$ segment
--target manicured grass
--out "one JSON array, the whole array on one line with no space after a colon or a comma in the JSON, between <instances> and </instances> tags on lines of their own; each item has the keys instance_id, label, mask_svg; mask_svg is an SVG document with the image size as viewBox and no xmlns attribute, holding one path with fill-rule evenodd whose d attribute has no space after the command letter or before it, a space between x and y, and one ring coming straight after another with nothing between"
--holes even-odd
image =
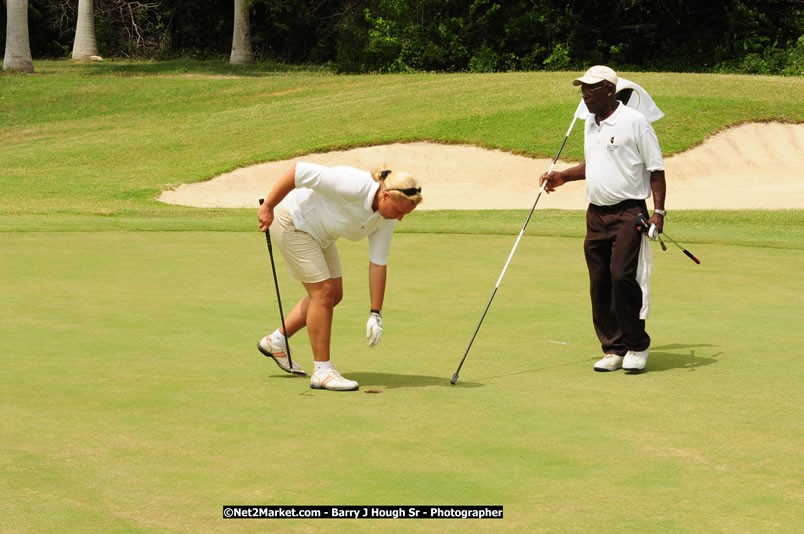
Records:
<instances>
[{"instance_id":1,"label":"manicured grass","mask_svg":"<svg viewBox=\"0 0 804 534\"><path fill-rule=\"evenodd\" d=\"M0 213L46 215L57 211L77 215L137 215L205 218L195 211L152 202L164 187L205 180L240 166L317 151L399 141L430 140L453 143L467 143L534 156L553 156L560 145L580 97L570 82L576 73L439 74L339 76L317 71L264 72L260 67L231 69L228 76L220 63L174 62L164 64L120 62L76 65L65 62L37 62L37 75L2 75L0 98L0 159L4 166L0 181ZM706 136L730 125L753 120L804 121L803 78L621 73L639 81L668 114L655 127L667 155L701 143ZM582 129L576 128L562 156L578 160L582 155Z\"/></svg>"},{"instance_id":2,"label":"manicured grass","mask_svg":"<svg viewBox=\"0 0 804 534\"><path fill-rule=\"evenodd\" d=\"M598 350L589 319L585 268L578 238L526 237L520 245L455 386L449 384L512 243L493 235L399 234L394 241L382 344L370 350L364 340L367 301L365 243L341 243L347 297L336 312L333 359L345 375L360 381L362 391L342 394L309 390L306 380L287 376L254 349L257 339L278 322L267 252L260 234L243 232L51 233L0 234L6 290L2 315L4 466L2 512L8 532L102 532L413 531L481 529L496 532L794 532L802 526L800 449L802 424L799 396L801 331L790 322L801 308L804 282L792 274L802 269L801 251L702 244L694 250L705 262L698 267L681 255L656 251L650 329L654 344L648 374L592 373ZM503 504L506 519L479 524L456 521L227 521L220 519L222 504ZM301 295L300 287L287 281L280 259L281 290L287 307ZM311 355L304 336L291 340L295 356L309 371Z\"/></svg>"},{"instance_id":3,"label":"manicured grass","mask_svg":"<svg viewBox=\"0 0 804 534\"><path fill-rule=\"evenodd\" d=\"M689 243L729 244L745 246L804 249L804 210L747 211L727 210L704 211L694 210L681 210L673 213L672 237L678 241ZM175 218L164 213L159 216L144 217L134 212L101 216L58 213L56 226L50 217L0 215L0 232L47 232L158 231L254 231L256 218L255 210L192 209ZM518 235L530 210L436 210L414 212L397 226L396 233L415 233L507 235ZM584 233L584 212L571 210L537 209L527 227L527 235L574 237L581 238Z\"/></svg>"},{"instance_id":4,"label":"manicured grass","mask_svg":"<svg viewBox=\"0 0 804 534\"><path fill-rule=\"evenodd\" d=\"M433 532L800 532L802 519L801 329L804 211L675 211L671 234L703 260L696 266L669 243L665 253L655 243L650 331L653 341L647 374L592 373L599 351L591 323L581 242L583 213L537 209L454 387L449 384L528 212L524 210L414 212L399 225L391 256L383 342L371 350L363 339L368 308L366 243L340 242L346 297L335 313L333 359L345 376L359 380L362 391L344 394L309 390L307 381L283 374L254 348L258 339L277 325L278 315L268 254L252 210L208 210L161 205L153 200L165 185L202 180L243 165L326 149L421 139L475 144L535 156L553 156L579 99L567 73L465 75L335 76L319 70L283 66L231 68L224 62L177 61L158 63L115 61L98 64L36 62L36 76L0 74L0 351L3 373L0 401L0 529L4 532ZM803 79L646 73L630 76L648 89L668 116L655 124L666 153L684 150L725 126L751 120L804 121ZM496 504L506 507L503 521L221 520L223 504L325 505ZM286 310L304 293L289 280L277 253L279 280ZM292 339L293 354L309 372L311 355L303 333ZM564 155L579 158L582 144L577 127Z\"/></svg>"}]
</instances>

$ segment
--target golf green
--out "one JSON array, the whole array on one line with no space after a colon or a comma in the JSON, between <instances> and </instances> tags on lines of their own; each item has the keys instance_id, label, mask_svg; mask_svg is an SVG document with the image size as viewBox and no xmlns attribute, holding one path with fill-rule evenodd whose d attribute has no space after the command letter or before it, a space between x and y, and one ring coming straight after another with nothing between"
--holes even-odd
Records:
<instances>
[{"instance_id":1,"label":"golf green","mask_svg":"<svg viewBox=\"0 0 804 534\"><path fill-rule=\"evenodd\" d=\"M310 390L307 380L285 374L255 350L256 341L279 323L268 254L260 232L129 232L0 234L4 282L2 315L4 472L3 529L12 532L110 532L403 531L460 530L551 532L795 532L801 525L801 331L791 320L801 309L804 284L795 274L804 266L799 250L697 244L693 250L703 263L696 266L676 249L655 250L652 309L648 326L654 342L646 374L594 373L591 368L600 353L592 332L580 238L524 237L454 387L448 383L470 339L513 242L513 236L397 234L390 262L383 342L371 350L364 339L368 308L366 243L341 242L346 297L336 310L332 360L345 376L360 381L361 391L345 393ZM224 520L220 511L226 504L317 505L504 505L504 519L475 523L458 520ZM279 281L286 310L303 294L299 285L289 282L279 257ZM309 371L312 359L304 335L290 339L294 357Z\"/></svg>"}]
</instances>

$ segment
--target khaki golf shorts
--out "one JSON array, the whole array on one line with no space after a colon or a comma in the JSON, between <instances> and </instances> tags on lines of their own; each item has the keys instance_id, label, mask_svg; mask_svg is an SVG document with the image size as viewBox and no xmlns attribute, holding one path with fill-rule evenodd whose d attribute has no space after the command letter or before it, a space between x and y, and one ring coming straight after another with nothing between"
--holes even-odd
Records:
<instances>
[{"instance_id":1,"label":"khaki golf shorts","mask_svg":"<svg viewBox=\"0 0 804 534\"><path fill-rule=\"evenodd\" d=\"M269 229L272 241L280 250L286 262L290 278L305 283L315 283L330 279L342 277L342 272L338 249L335 243L323 249L312 236L307 233L296 229L291 215L287 207L281 206L274 209L274 220Z\"/></svg>"}]
</instances>

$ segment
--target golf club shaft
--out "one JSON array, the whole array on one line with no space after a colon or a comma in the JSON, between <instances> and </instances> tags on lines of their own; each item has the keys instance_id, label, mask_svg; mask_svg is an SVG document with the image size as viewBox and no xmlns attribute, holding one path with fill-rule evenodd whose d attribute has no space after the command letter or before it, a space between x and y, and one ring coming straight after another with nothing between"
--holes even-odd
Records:
<instances>
[{"instance_id":1,"label":"golf club shaft","mask_svg":"<svg viewBox=\"0 0 804 534\"><path fill-rule=\"evenodd\" d=\"M285 343L285 347L288 359L288 364L290 369L293 370L293 365L285 323L281 300L276 272L274 259L272 251L272 246L269 229L266 228L265 233L271 264L273 277L274 279L281 322ZM264 204L264 199L259 200L260 205Z\"/></svg>"},{"instance_id":2,"label":"golf club shaft","mask_svg":"<svg viewBox=\"0 0 804 534\"><path fill-rule=\"evenodd\" d=\"M536 199L520 232L497 281L495 287L463 357L458 367L451 380L451 384L455 384L458 379L459 373L464 363L479 330L507 269L510 262L516 250L535 209L538 202L548 182L546 180L539 189ZM572 130L577 119L578 118L574 116L572 121L559 150L555 157L547 174L549 175L553 170Z\"/></svg>"},{"instance_id":3,"label":"golf club shaft","mask_svg":"<svg viewBox=\"0 0 804 534\"><path fill-rule=\"evenodd\" d=\"M451 380L451 382L454 386L458 379L458 375L463 364L468 354L473 342L476 337L479 330L493 299L496 294L498 287L495 288L485 308L481 318L472 337L464 355L458 367Z\"/></svg>"},{"instance_id":4,"label":"golf club shaft","mask_svg":"<svg viewBox=\"0 0 804 534\"><path fill-rule=\"evenodd\" d=\"M691 259L697 264L701 264L700 260L685 248L680 245L671 237L664 233L662 235L672 242L676 246L686 255Z\"/></svg>"},{"instance_id":5,"label":"golf club shaft","mask_svg":"<svg viewBox=\"0 0 804 534\"><path fill-rule=\"evenodd\" d=\"M500 276L495 286L495 293L504 275L518 245L531 218L537 204L548 182L546 180L540 188L535 201L524 224L504 266ZM574 117L572 122L567 132L560 148L547 173L548 175L552 172L565 145L572 129L578 117Z\"/></svg>"}]
</instances>

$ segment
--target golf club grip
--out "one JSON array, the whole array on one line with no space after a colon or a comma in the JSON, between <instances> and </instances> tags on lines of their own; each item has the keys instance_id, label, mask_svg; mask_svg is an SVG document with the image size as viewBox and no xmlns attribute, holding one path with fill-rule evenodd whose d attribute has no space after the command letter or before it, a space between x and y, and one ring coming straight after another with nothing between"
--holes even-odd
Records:
<instances>
[{"instance_id":1,"label":"golf club grip","mask_svg":"<svg viewBox=\"0 0 804 534\"><path fill-rule=\"evenodd\" d=\"M452 378L451 380L451 384L453 385L456 384L456 383L458 379L458 373L455 373Z\"/></svg>"},{"instance_id":2,"label":"golf club grip","mask_svg":"<svg viewBox=\"0 0 804 534\"><path fill-rule=\"evenodd\" d=\"M272 242L271 244L270 234L268 229L267 228L265 232L267 245L269 249L269 252L272 252ZM259 201L260 206L264 203L264 199L260 198ZM272 259L272 264L273 262L273 257Z\"/></svg>"},{"instance_id":3,"label":"golf club grip","mask_svg":"<svg viewBox=\"0 0 804 534\"><path fill-rule=\"evenodd\" d=\"M702 263L691 253L688 250L684 249L683 248L683 252L691 259L697 264L698 264Z\"/></svg>"}]
</instances>

